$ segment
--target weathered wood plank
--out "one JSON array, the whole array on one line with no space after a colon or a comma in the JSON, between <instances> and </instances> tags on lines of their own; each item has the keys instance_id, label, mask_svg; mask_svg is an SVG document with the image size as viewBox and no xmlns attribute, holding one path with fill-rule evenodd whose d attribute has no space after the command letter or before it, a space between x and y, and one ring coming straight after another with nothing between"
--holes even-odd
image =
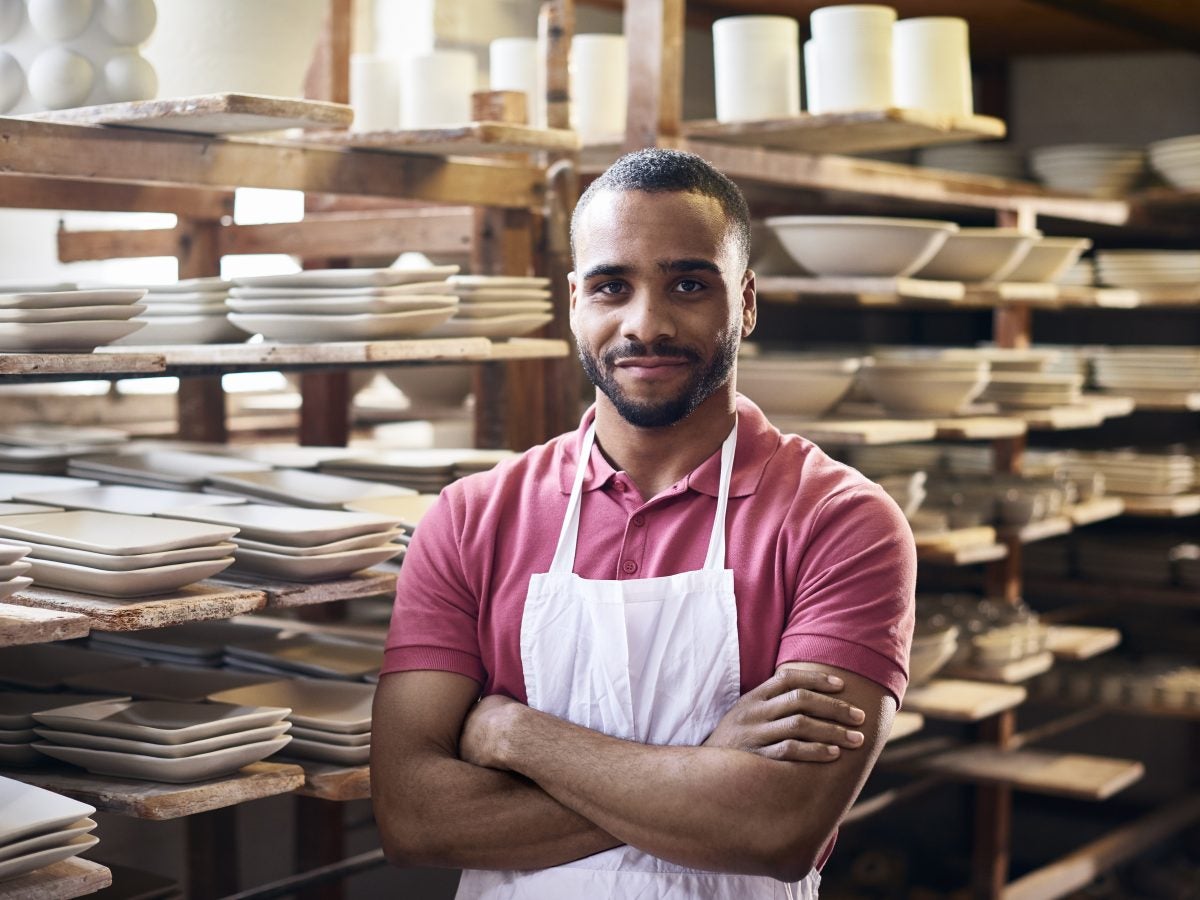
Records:
<instances>
[{"instance_id":1,"label":"weathered wood plank","mask_svg":"<svg viewBox=\"0 0 1200 900\"><path fill-rule=\"evenodd\" d=\"M81 614L36 608L7 603L0 603L0 647L66 640L87 636L91 627L90 619Z\"/></svg>"},{"instance_id":2,"label":"weathered wood plank","mask_svg":"<svg viewBox=\"0 0 1200 900\"><path fill-rule=\"evenodd\" d=\"M66 900L94 893L112 885L112 876L110 870L104 866L78 857L72 858L44 867L14 879L6 880L0 884L0 896L7 900Z\"/></svg>"},{"instance_id":3,"label":"weathered wood plank","mask_svg":"<svg viewBox=\"0 0 1200 900\"><path fill-rule=\"evenodd\" d=\"M203 581L167 595L129 600L117 600L34 586L19 592L7 599L7 603L56 611L80 614L87 617L94 631L131 631L162 627L188 622L227 618L263 609L268 601L262 591L229 588L209 581Z\"/></svg>"}]
</instances>

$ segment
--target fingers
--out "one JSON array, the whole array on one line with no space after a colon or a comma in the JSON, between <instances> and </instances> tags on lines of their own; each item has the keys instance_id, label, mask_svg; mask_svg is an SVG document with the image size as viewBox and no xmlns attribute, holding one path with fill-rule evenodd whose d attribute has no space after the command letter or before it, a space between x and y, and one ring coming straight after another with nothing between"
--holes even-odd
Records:
<instances>
[{"instance_id":1,"label":"fingers","mask_svg":"<svg viewBox=\"0 0 1200 900\"><path fill-rule=\"evenodd\" d=\"M818 692L799 684L790 683L793 670L783 672L771 682L777 682L782 689L778 689L768 698L763 699L762 714L771 719L781 719L799 714L855 727L865 722L865 712L843 700Z\"/></svg>"},{"instance_id":2,"label":"fingers","mask_svg":"<svg viewBox=\"0 0 1200 900\"><path fill-rule=\"evenodd\" d=\"M757 752L761 755L774 760L792 762L810 762L817 763L832 762L840 758L841 752L839 747L833 745L788 739L760 748Z\"/></svg>"},{"instance_id":3,"label":"fingers","mask_svg":"<svg viewBox=\"0 0 1200 900\"><path fill-rule=\"evenodd\" d=\"M791 715L773 720L761 726L759 732L761 744L766 745L789 741L799 741L849 749L856 749L862 746L864 740L863 733L823 719L814 718L804 715Z\"/></svg>"}]
</instances>

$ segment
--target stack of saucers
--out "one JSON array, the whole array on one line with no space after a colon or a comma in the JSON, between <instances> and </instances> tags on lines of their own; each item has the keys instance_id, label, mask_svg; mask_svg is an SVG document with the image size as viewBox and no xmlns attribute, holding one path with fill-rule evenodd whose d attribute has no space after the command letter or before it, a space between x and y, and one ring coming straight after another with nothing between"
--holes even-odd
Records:
<instances>
[{"instance_id":1,"label":"stack of saucers","mask_svg":"<svg viewBox=\"0 0 1200 900\"><path fill-rule=\"evenodd\" d=\"M1173 138L1152 143L1147 150L1151 165L1158 172L1173 186L1187 190L1200 189L1200 136L1193 135Z\"/></svg>"},{"instance_id":2,"label":"stack of saucers","mask_svg":"<svg viewBox=\"0 0 1200 900\"><path fill-rule=\"evenodd\" d=\"M289 707L293 739L284 752L289 757L343 765L366 765L370 758L371 720L374 686L369 684L302 678L286 680L216 693L210 696L211 701L241 704L259 704Z\"/></svg>"},{"instance_id":3,"label":"stack of saucers","mask_svg":"<svg viewBox=\"0 0 1200 900\"><path fill-rule=\"evenodd\" d=\"M278 636L277 628L218 620L188 623L136 632L92 632L89 638L89 645L114 654L125 654L139 659L195 667L216 667L222 665L227 645L242 642L255 643Z\"/></svg>"},{"instance_id":4,"label":"stack of saucers","mask_svg":"<svg viewBox=\"0 0 1200 900\"><path fill-rule=\"evenodd\" d=\"M72 456L103 451L108 445L125 442L129 438L126 433L115 429L52 425L15 424L0 428L0 470L17 473L58 475L65 473L68 461Z\"/></svg>"},{"instance_id":5,"label":"stack of saucers","mask_svg":"<svg viewBox=\"0 0 1200 900\"><path fill-rule=\"evenodd\" d=\"M225 664L228 669L289 677L297 675L351 681L359 681L379 671L383 661L383 645L343 638L307 633L282 638L274 637L259 641L231 644L225 648Z\"/></svg>"},{"instance_id":6,"label":"stack of saucers","mask_svg":"<svg viewBox=\"0 0 1200 900\"><path fill-rule=\"evenodd\" d=\"M321 471L357 478L367 478L382 482L398 484L415 491L434 495L451 482L471 474L486 471L515 455L509 450L446 449L382 450L344 459L332 460L321 465Z\"/></svg>"},{"instance_id":7,"label":"stack of saucers","mask_svg":"<svg viewBox=\"0 0 1200 900\"><path fill-rule=\"evenodd\" d=\"M1093 378L1098 385L1108 390L1124 392L1144 401L1152 402L1156 397L1165 398L1174 394L1200 391L1200 348L1181 346L1128 346L1098 349L1092 358Z\"/></svg>"},{"instance_id":8,"label":"stack of saucers","mask_svg":"<svg viewBox=\"0 0 1200 900\"><path fill-rule=\"evenodd\" d=\"M94 694L54 693L10 690L0 690L0 766L31 766L43 761L44 757L31 747L38 737L34 729L37 725L33 713L100 699ZM118 696L105 699L130 699Z\"/></svg>"},{"instance_id":9,"label":"stack of saucers","mask_svg":"<svg viewBox=\"0 0 1200 900\"><path fill-rule=\"evenodd\" d=\"M234 505L244 502L241 498L186 491L179 491L123 485L102 485L98 486L64 490L19 492L15 497L33 503L61 509L80 509L134 515L168 514L172 509L200 505Z\"/></svg>"},{"instance_id":10,"label":"stack of saucers","mask_svg":"<svg viewBox=\"0 0 1200 900\"><path fill-rule=\"evenodd\" d=\"M454 315L458 302L445 278L458 271L457 265L424 268L352 269L307 270L293 274L236 278L228 302L228 320L245 333L262 335L266 340L292 342L358 341L408 337L425 334Z\"/></svg>"},{"instance_id":11,"label":"stack of saucers","mask_svg":"<svg viewBox=\"0 0 1200 900\"><path fill-rule=\"evenodd\" d=\"M173 591L216 574L232 565L234 545L228 542L238 529L183 521L80 510L0 517L0 540L29 546L29 573L36 585L115 598L131 598Z\"/></svg>"},{"instance_id":12,"label":"stack of saucers","mask_svg":"<svg viewBox=\"0 0 1200 900\"><path fill-rule=\"evenodd\" d=\"M454 276L449 280L459 298L459 306L453 317L431 331L429 336L506 338L528 334L548 324L554 318L548 279L539 277L477 276Z\"/></svg>"},{"instance_id":13,"label":"stack of saucers","mask_svg":"<svg viewBox=\"0 0 1200 900\"><path fill-rule=\"evenodd\" d=\"M273 504L321 509L342 509L345 504L363 498L414 494L414 490L386 483L361 480L322 473L290 469L275 469L264 471L233 472L210 475L206 492L237 496L262 504Z\"/></svg>"},{"instance_id":14,"label":"stack of saucers","mask_svg":"<svg viewBox=\"0 0 1200 900\"><path fill-rule=\"evenodd\" d=\"M397 520L402 530L395 540L398 544L408 545L422 518L438 500L438 494L428 493L402 497L388 498L375 498L358 501L347 505L347 510L383 515Z\"/></svg>"},{"instance_id":15,"label":"stack of saucers","mask_svg":"<svg viewBox=\"0 0 1200 900\"><path fill-rule=\"evenodd\" d=\"M1108 144L1067 144L1038 148L1030 151L1030 166L1044 184L1054 189L1087 194L1099 197L1118 197L1127 193L1142 177L1145 167L1145 154L1142 148Z\"/></svg>"},{"instance_id":16,"label":"stack of saucers","mask_svg":"<svg viewBox=\"0 0 1200 900\"><path fill-rule=\"evenodd\" d=\"M1005 144L996 143L992 144L966 144L930 147L919 150L917 156L918 164L923 167L983 175L1011 180L1022 180L1026 178L1026 170L1019 151Z\"/></svg>"},{"instance_id":17,"label":"stack of saucers","mask_svg":"<svg viewBox=\"0 0 1200 900\"><path fill-rule=\"evenodd\" d=\"M114 289L76 290L73 285L39 287L14 285L0 288L0 352L64 351L90 351L99 346L113 343L140 330L144 323L133 319L147 308L139 303L147 292L143 289Z\"/></svg>"},{"instance_id":18,"label":"stack of saucers","mask_svg":"<svg viewBox=\"0 0 1200 900\"><path fill-rule=\"evenodd\" d=\"M1132 450L1116 451L1077 451L1070 453L1067 465L1069 472L1080 468L1098 470L1104 475L1106 490L1118 494L1162 496L1187 493L1196 485L1197 473L1196 458L1188 453L1139 452Z\"/></svg>"},{"instance_id":19,"label":"stack of saucers","mask_svg":"<svg viewBox=\"0 0 1200 900\"><path fill-rule=\"evenodd\" d=\"M103 700L33 714L41 741L33 745L39 752L99 774L178 783L199 781L226 775L276 753L289 742L288 708L237 705L226 703L190 703L137 700L113 701Z\"/></svg>"},{"instance_id":20,"label":"stack of saucers","mask_svg":"<svg viewBox=\"0 0 1200 900\"><path fill-rule=\"evenodd\" d=\"M94 807L43 789L12 779L0 776L0 808L5 812L0 821L0 880L8 880L75 856L92 848L100 841L90 833L98 824L89 817L96 811ZM15 891L18 896L42 895L39 890L31 888L29 892Z\"/></svg>"},{"instance_id":21,"label":"stack of saucers","mask_svg":"<svg viewBox=\"0 0 1200 900\"><path fill-rule=\"evenodd\" d=\"M137 318L146 325L139 332L121 340L119 344L156 345L197 344L245 341L245 334L226 319L226 303L231 283L219 278L199 278L151 286L143 301L146 308Z\"/></svg>"},{"instance_id":22,"label":"stack of saucers","mask_svg":"<svg viewBox=\"0 0 1200 900\"><path fill-rule=\"evenodd\" d=\"M245 460L214 455L172 451L153 450L142 452L99 454L74 458L69 463L68 472L72 475L113 483L170 490L197 491L214 475L220 473L270 470L270 466Z\"/></svg>"},{"instance_id":23,"label":"stack of saucers","mask_svg":"<svg viewBox=\"0 0 1200 900\"><path fill-rule=\"evenodd\" d=\"M405 549L393 541L399 532L396 518L341 510L291 508L284 511L279 507L254 504L229 507L200 507L171 511L173 517L228 526L236 531L235 570L294 581L319 581L342 577L393 558Z\"/></svg>"},{"instance_id":24,"label":"stack of saucers","mask_svg":"<svg viewBox=\"0 0 1200 900\"><path fill-rule=\"evenodd\" d=\"M1030 371L1016 371L1000 372L992 371L987 387L981 397L984 402L994 402L1003 407L1022 409L1034 409L1073 405L1079 402L1084 378L1076 374L1052 374Z\"/></svg>"},{"instance_id":25,"label":"stack of saucers","mask_svg":"<svg viewBox=\"0 0 1200 900\"><path fill-rule=\"evenodd\" d=\"M1200 252L1163 250L1114 250L1097 252L1097 268L1100 280L1103 284L1119 287L1157 287L1177 285L1195 286L1200 283Z\"/></svg>"}]
</instances>

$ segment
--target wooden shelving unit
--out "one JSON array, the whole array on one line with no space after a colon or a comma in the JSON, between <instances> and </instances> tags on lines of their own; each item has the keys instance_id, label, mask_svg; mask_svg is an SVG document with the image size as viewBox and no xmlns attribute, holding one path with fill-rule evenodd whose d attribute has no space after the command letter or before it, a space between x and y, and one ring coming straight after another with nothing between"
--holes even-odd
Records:
<instances>
[{"instance_id":1,"label":"wooden shelving unit","mask_svg":"<svg viewBox=\"0 0 1200 900\"><path fill-rule=\"evenodd\" d=\"M85 637L91 630L91 618L81 613L31 607L8 602L0 602L0 647L49 642Z\"/></svg>"},{"instance_id":2,"label":"wooden shelving unit","mask_svg":"<svg viewBox=\"0 0 1200 900\"><path fill-rule=\"evenodd\" d=\"M94 893L112 885L113 879L109 869L97 863L77 857L41 868L14 879L6 880L0 889L6 900L66 900Z\"/></svg>"},{"instance_id":3,"label":"wooden shelving unit","mask_svg":"<svg viewBox=\"0 0 1200 900\"><path fill-rule=\"evenodd\" d=\"M228 618L265 609L268 597L264 591L233 588L205 581L166 595L160 595L139 600L117 600L35 586L23 590L7 599L6 603L84 617L90 628L99 631L135 631L197 621Z\"/></svg>"}]
</instances>

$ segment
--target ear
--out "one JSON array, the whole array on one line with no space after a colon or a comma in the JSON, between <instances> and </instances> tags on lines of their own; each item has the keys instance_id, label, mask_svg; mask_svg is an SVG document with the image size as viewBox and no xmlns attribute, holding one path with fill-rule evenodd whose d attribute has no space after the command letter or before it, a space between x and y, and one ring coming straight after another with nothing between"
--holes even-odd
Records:
<instances>
[{"instance_id":1,"label":"ear","mask_svg":"<svg viewBox=\"0 0 1200 900\"><path fill-rule=\"evenodd\" d=\"M742 338L748 337L754 330L757 320L756 276L752 270L747 269L743 277L742 290Z\"/></svg>"},{"instance_id":2,"label":"ear","mask_svg":"<svg viewBox=\"0 0 1200 900\"><path fill-rule=\"evenodd\" d=\"M573 271L568 273L567 277L569 286L569 312L573 315L575 311L579 286L576 273Z\"/></svg>"}]
</instances>

